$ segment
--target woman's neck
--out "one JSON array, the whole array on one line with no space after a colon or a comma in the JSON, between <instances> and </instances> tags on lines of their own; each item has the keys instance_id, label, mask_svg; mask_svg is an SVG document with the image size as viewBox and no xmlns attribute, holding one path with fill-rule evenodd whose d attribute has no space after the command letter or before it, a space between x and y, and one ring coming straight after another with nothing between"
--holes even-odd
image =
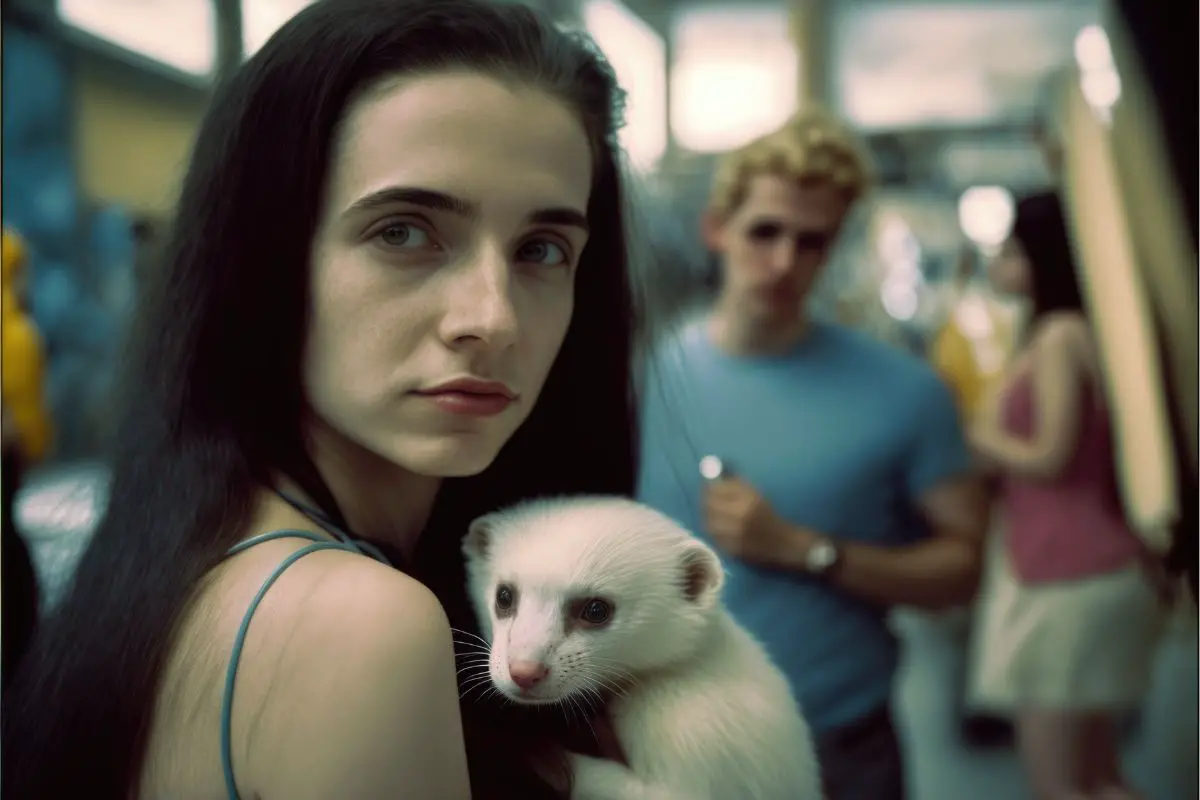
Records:
<instances>
[{"instance_id":1,"label":"woman's neck","mask_svg":"<svg viewBox=\"0 0 1200 800\"><path fill-rule=\"evenodd\" d=\"M319 423L310 431L311 455L317 469L337 504L351 535L394 547L407 558L411 556L430 515L441 479L415 474L390 462Z\"/></svg>"}]
</instances>

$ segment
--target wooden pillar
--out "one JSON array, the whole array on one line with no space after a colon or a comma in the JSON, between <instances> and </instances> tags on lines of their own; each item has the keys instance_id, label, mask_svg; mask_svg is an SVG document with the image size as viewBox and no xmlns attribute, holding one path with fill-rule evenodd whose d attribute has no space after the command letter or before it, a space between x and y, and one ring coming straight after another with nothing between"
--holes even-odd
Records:
<instances>
[{"instance_id":1,"label":"wooden pillar","mask_svg":"<svg viewBox=\"0 0 1200 800\"><path fill-rule=\"evenodd\" d=\"M218 85L239 68L245 57L243 30L242 0L212 0L215 18L216 44L216 59L213 67L214 77L214 85Z\"/></svg>"},{"instance_id":2,"label":"wooden pillar","mask_svg":"<svg viewBox=\"0 0 1200 800\"><path fill-rule=\"evenodd\" d=\"M790 33L797 49L799 66L798 87L800 108L813 103L831 107L833 98L832 0L789 0L790 10Z\"/></svg>"}]
</instances>

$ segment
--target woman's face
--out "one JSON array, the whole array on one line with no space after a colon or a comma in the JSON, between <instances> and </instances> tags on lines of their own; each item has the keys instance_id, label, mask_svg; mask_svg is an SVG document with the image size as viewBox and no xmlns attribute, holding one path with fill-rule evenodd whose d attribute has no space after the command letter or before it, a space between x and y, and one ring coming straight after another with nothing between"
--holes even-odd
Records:
<instances>
[{"instance_id":1,"label":"woman's face","mask_svg":"<svg viewBox=\"0 0 1200 800\"><path fill-rule=\"evenodd\" d=\"M591 183L590 145L581 123L567 107L545 93L470 73L446 73L382 85L349 111L331 165L324 216L314 241L311 274L312 309L304 366L306 396L320 423L395 464L419 474L444 477L474 474L485 468L530 413L564 339L573 311L575 274L587 237L586 216Z\"/></svg>"},{"instance_id":2,"label":"woman's face","mask_svg":"<svg viewBox=\"0 0 1200 800\"><path fill-rule=\"evenodd\" d=\"M1031 290L1031 267L1028 258L1018 240L1010 237L1002 246L1000 252L988 263L988 278L991 285L996 291L1004 295L1027 296Z\"/></svg>"}]
</instances>

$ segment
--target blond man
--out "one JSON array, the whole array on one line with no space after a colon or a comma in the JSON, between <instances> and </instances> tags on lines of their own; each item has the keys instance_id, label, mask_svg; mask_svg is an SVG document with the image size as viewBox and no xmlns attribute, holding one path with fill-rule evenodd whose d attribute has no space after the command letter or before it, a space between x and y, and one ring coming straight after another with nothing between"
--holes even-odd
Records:
<instances>
[{"instance_id":1,"label":"blond man","mask_svg":"<svg viewBox=\"0 0 1200 800\"><path fill-rule=\"evenodd\" d=\"M721 286L714 306L652 354L643 397L641 499L691 527L723 550L728 574L726 599L732 612L765 644L778 665L787 673L816 735L829 800L899 800L905 796L903 758L889 707L900 650L886 623L887 609L896 604L938 609L970 601L977 587L984 516L952 397L924 362L854 331L811 319L805 303L848 214L869 188L868 163L853 134L834 117L814 109L723 159L702 224L703 241L721 262ZM701 456L716 456L705 461L707 478L696 467Z\"/></svg>"}]
</instances>

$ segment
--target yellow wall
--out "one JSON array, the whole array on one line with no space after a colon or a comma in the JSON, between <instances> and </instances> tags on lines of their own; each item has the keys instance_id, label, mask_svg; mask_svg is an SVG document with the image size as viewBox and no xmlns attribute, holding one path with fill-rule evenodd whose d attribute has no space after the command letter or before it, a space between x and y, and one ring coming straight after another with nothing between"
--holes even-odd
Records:
<instances>
[{"instance_id":1,"label":"yellow wall","mask_svg":"<svg viewBox=\"0 0 1200 800\"><path fill-rule=\"evenodd\" d=\"M1130 226L1133 246L1149 295L1162 323L1168 369L1173 373L1177 405L1186 447L1194 468L1197 462L1197 443L1200 439L1200 421L1196 412L1200 405L1198 366L1200 355L1196 333L1198 320L1197 250L1188 232L1183 199L1171 167L1156 102L1141 64L1125 31L1113 15L1108 28L1112 49L1122 79L1122 96L1112 115L1111 142L1118 179L1127 197L1127 208L1137 209L1136 224Z\"/></svg>"},{"instance_id":2,"label":"yellow wall","mask_svg":"<svg viewBox=\"0 0 1200 800\"><path fill-rule=\"evenodd\" d=\"M194 135L206 106L207 94L196 88L180 85L89 54L80 54L74 66L76 151L81 189L90 200L118 203L135 212L162 217L173 205Z\"/></svg>"},{"instance_id":3,"label":"yellow wall","mask_svg":"<svg viewBox=\"0 0 1200 800\"><path fill-rule=\"evenodd\" d=\"M1171 454L1171 436L1163 378L1157 353L1158 339L1153 323L1153 306L1139 262L1133 233L1141 216L1120 183L1109 132L1085 101L1076 80L1067 88L1064 125L1066 136L1064 175L1086 296L1105 368L1114 432L1118 450L1118 471L1128 517L1152 549L1163 555L1170 545L1170 528L1179 515L1175 469Z\"/></svg>"},{"instance_id":4,"label":"yellow wall","mask_svg":"<svg viewBox=\"0 0 1200 800\"><path fill-rule=\"evenodd\" d=\"M830 95L831 87L832 52L830 44L832 7L830 0L789 0L790 20L790 33L796 45L799 61L799 103L802 107L811 104L829 106L832 102Z\"/></svg>"}]
</instances>

